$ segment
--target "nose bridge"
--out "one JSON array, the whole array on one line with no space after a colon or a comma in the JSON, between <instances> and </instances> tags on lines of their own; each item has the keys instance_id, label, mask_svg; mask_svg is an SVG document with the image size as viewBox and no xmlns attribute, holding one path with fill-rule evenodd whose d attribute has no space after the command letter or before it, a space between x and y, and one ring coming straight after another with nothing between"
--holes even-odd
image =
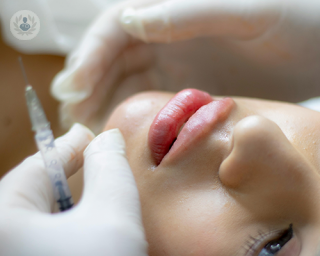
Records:
<instances>
[{"instance_id":1,"label":"nose bridge","mask_svg":"<svg viewBox=\"0 0 320 256\"><path fill-rule=\"evenodd\" d=\"M236 125L233 135L233 147L231 153L223 162L220 167L219 173L222 183L227 187L246 193L255 193L260 195L269 195L273 193L288 193L291 191L296 191L304 186L308 180L308 176L312 176L313 170L311 166L307 161L292 145L287 139L279 127L273 122L265 118L257 116L252 116L242 120Z\"/></svg>"}]
</instances>

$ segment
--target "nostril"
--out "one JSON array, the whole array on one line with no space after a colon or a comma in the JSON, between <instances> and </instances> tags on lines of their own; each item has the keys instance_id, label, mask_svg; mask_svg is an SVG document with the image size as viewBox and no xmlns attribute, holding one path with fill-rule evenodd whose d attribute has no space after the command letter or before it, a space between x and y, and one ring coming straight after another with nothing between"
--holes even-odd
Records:
<instances>
[{"instance_id":1,"label":"nostril","mask_svg":"<svg viewBox=\"0 0 320 256\"><path fill-rule=\"evenodd\" d=\"M266 118L259 116L249 116L238 122L234 128L233 135L233 146L231 151L227 158L221 164L219 172L219 176L223 184L224 184L228 187L241 187L250 180L256 179L259 176L267 175L267 173L263 173L261 169L268 169L273 163L278 162L278 156L281 152L281 148L284 149L288 143L287 139L277 124ZM273 166L277 170L280 166Z\"/></svg>"},{"instance_id":2,"label":"nostril","mask_svg":"<svg viewBox=\"0 0 320 256\"><path fill-rule=\"evenodd\" d=\"M238 122L234 128L233 135L233 146L229 155L223 161L220 166L219 175L221 182L227 187L240 189L243 191L254 188L260 191L264 191L268 193L275 190L289 190L293 187L301 186L305 170L310 168L300 154L287 138L284 133L276 123L263 117L255 116L251 116L245 118Z\"/></svg>"}]
</instances>

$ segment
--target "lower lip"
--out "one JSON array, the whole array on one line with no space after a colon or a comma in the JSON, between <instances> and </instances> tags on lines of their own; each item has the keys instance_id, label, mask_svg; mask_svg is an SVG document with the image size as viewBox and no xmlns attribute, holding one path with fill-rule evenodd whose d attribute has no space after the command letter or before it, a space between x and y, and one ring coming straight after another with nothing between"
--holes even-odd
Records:
<instances>
[{"instance_id":1,"label":"lower lip","mask_svg":"<svg viewBox=\"0 0 320 256\"><path fill-rule=\"evenodd\" d=\"M213 101L212 97L207 93L194 89L187 89L180 92L167 103L165 107L161 110L155 118L149 130L149 145L152 155L155 160L156 164L160 164L163 158L177 153L185 148L189 147L202 136L204 136L219 122L226 118L230 112L234 103L234 101L230 98L226 98L219 101ZM177 138L177 136L184 123L185 125ZM171 149L170 148L173 142L174 143ZM169 148L171 153L167 154L169 150Z\"/></svg>"},{"instance_id":2,"label":"lower lip","mask_svg":"<svg viewBox=\"0 0 320 256\"><path fill-rule=\"evenodd\" d=\"M217 124L221 123L226 120L235 104L232 98L225 98L220 100L211 102L209 104L205 105L198 110L195 114L191 116L179 134L176 141L165 158L175 158L192 148L197 142L207 138L211 135Z\"/></svg>"}]
</instances>

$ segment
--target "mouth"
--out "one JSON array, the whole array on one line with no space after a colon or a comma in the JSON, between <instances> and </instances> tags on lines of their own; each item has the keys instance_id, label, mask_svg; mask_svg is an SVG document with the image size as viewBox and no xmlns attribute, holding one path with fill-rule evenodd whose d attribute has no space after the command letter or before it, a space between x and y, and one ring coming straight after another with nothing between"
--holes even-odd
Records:
<instances>
[{"instance_id":1,"label":"mouth","mask_svg":"<svg viewBox=\"0 0 320 256\"><path fill-rule=\"evenodd\" d=\"M221 100L214 100L208 93L194 89L185 89L176 94L157 114L150 127L148 138L149 146L152 156L158 166L165 158L170 158L182 153L193 145L198 140L207 136L211 133L215 126L226 119L231 111L235 103L231 98L225 98Z\"/></svg>"}]
</instances>

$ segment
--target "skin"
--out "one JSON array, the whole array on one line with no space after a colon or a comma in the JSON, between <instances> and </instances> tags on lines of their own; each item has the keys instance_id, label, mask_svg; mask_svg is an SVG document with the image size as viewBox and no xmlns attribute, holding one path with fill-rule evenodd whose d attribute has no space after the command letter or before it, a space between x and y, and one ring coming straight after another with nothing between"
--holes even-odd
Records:
<instances>
[{"instance_id":1,"label":"skin","mask_svg":"<svg viewBox=\"0 0 320 256\"><path fill-rule=\"evenodd\" d=\"M320 144L320 113L292 104L280 102L234 97L234 106L228 117L213 128L208 135L200 137L194 146L186 149L176 157L168 158L157 166L151 154L148 144L148 134L150 126L157 114L174 95L170 93L148 92L132 96L117 107L106 124L105 130L118 127L123 134L126 142L128 159L136 180L140 195L143 220L149 247L149 255L154 256L206 255L225 256L258 256L263 247L269 242L282 236L284 231L293 225L294 236L276 256L305 256L316 255L320 234L320 160L319 156ZM252 242L251 236L258 240L255 244L255 252L247 250Z\"/></svg>"}]
</instances>

